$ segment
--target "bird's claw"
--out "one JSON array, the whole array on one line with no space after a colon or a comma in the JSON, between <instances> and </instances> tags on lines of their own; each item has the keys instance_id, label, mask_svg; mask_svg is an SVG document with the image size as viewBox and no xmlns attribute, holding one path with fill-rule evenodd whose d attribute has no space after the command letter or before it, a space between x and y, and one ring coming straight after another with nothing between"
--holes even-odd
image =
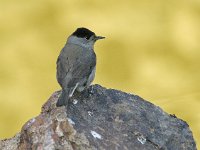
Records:
<instances>
[{"instance_id":1,"label":"bird's claw","mask_svg":"<svg viewBox=\"0 0 200 150\"><path fill-rule=\"evenodd\" d=\"M93 95L94 93L94 89L92 85L91 88L88 89L89 96Z\"/></svg>"}]
</instances>

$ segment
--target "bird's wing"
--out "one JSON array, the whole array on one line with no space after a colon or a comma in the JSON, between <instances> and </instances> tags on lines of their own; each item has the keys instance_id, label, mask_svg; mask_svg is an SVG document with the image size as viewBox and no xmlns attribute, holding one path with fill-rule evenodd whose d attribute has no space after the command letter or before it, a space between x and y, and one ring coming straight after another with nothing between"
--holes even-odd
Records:
<instances>
[{"instance_id":1,"label":"bird's wing","mask_svg":"<svg viewBox=\"0 0 200 150\"><path fill-rule=\"evenodd\" d=\"M64 49L61 51L65 51L59 57L57 61L57 77L58 81L61 85L62 86L67 86L68 88L73 87L79 82L86 82L89 76L96 64L96 57L95 53L91 50L83 49L82 47L74 45L66 45Z\"/></svg>"}]
</instances>

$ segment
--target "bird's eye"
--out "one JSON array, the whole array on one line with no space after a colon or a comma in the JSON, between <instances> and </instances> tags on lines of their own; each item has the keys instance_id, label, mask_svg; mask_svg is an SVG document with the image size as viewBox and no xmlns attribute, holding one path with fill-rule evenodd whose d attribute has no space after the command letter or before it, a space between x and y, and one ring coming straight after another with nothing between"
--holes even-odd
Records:
<instances>
[{"instance_id":1,"label":"bird's eye","mask_svg":"<svg viewBox=\"0 0 200 150\"><path fill-rule=\"evenodd\" d=\"M83 37L88 40L89 40L89 37L87 36Z\"/></svg>"}]
</instances>

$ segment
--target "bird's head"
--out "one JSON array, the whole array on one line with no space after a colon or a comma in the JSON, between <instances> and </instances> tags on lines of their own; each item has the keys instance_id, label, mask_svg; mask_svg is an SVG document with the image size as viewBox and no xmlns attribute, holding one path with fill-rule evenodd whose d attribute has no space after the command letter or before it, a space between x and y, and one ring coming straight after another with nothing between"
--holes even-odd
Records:
<instances>
[{"instance_id":1,"label":"bird's head","mask_svg":"<svg viewBox=\"0 0 200 150\"><path fill-rule=\"evenodd\" d=\"M75 32L74 31L70 37L69 35L68 42L79 45L90 48L93 48L96 41L102 39L106 38L101 36L96 36L96 34L90 30L86 28L82 27L81 28L77 28Z\"/></svg>"}]
</instances>

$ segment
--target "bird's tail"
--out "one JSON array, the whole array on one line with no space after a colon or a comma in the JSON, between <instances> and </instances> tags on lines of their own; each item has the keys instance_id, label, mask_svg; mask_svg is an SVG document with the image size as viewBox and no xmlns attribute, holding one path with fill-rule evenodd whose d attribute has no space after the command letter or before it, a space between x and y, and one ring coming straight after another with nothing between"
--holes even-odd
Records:
<instances>
[{"instance_id":1,"label":"bird's tail","mask_svg":"<svg viewBox=\"0 0 200 150\"><path fill-rule=\"evenodd\" d=\"M57 103L56 104L57 107L66 106L68 104L69 96L69 92L68 91L63 89L61 94L59 98L58 99Z\"/></svg>"}]
</instances>

